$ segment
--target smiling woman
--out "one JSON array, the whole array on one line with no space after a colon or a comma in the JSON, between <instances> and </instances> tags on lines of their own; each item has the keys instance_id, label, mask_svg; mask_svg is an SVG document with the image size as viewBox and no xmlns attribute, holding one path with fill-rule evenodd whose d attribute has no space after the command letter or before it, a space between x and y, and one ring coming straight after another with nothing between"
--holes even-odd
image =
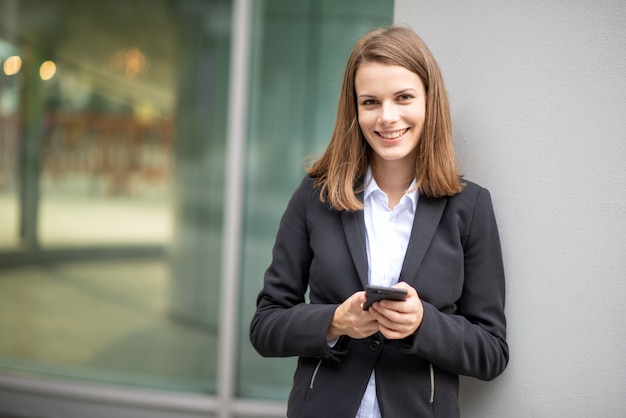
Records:
<instances>
[{"instance_id":1,"label":"smiling woman","mask_svg":"<svg viewBox=\"0 0 626 418\"><path fill-rule=\"evenodd\" d=\"M504 309L504 275L499 238L488 190L459 177L453 153L448 103L438 66L424 42L409 28L393 27L371 31L358 41L349 58L344 75L333 136L321 157L314 163L291 198L283 214L250 327L250 340L261 355L269 357L298 357L286 414L292 418L310 418L328 416L380 418L384 417L432 416L449 418L460 416L458 393L460 374L490 380L501 374L509 362ZM382 300L366 305L366 286L386 286L406 292L405 300Z\"/></svg>"}]
</instances>

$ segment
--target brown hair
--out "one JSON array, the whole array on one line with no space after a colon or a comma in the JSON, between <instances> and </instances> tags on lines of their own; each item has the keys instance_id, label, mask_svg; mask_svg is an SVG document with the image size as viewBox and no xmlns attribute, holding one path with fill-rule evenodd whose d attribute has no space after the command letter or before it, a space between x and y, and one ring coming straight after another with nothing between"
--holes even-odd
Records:
<instances>
[{"instance_id":1,"label":"brown hair","mask_svg":"<svg viewBox=\"0 0 626 418\"><path fill-rule=\"evenodd\" d=\"M461 192L462 186L457 170L452 141L451 120L448 99L441 73L435 59L422 39L410 29L396 26L385 29L376 29L363 36L356 44L348 60L340 92L336 122L329 144L322 156L307 170L316 180L322 202L328 200L332 207L338 210L357 210L363 208L363 203L357 198L359 180L363 177L370 163L370 148L362 134L357 121L357 106L355 88L355 76L360 63L374 62L401 66L417 74L423 83L426 91L426 115L420 140L417 146L418 150L415 169L417 187L420 194L433 197L450 196Z\"/></svg>"}]
</instances>

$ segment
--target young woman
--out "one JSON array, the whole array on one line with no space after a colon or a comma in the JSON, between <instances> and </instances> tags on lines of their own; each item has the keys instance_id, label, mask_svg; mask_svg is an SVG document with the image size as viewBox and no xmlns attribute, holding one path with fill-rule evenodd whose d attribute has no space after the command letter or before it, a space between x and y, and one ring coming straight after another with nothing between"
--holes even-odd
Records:
<instances>
[{"instance_id":1,"label":"young woman","mask_svg":"<svg viewBox=\"0 0 626 418\"><path fill-rule=\"evenodd\" d=\"M458 417L458 375L466 375L489 381L503 372L509 360L504 309L505 287L499 236L488 190L461 178L457 172L451 137L451 123L446 92L437 63L422 40L410 28L394 27L372 31L358 42L350 56L344 76L334 131L326 151L309 169L306 177L293 195L280 222L271 264L266 273L250 329L251 342L262 356L295 356L299 358L286 413L289 418L322 417ZM365 310L367 284L405 289L407 295L404 301L380 300Z\"/></svg>"}]
</instances>

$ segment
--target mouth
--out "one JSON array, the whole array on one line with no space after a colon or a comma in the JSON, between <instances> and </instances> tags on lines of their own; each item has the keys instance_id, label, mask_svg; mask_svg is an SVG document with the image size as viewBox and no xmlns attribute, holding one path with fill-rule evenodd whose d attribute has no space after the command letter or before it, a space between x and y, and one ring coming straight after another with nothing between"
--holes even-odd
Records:
<instances>
[{"instance_id":1,"label":"mouth","mask_svg":"<svg viewBox=\"0 0 626 418\"><path fill-rule=\"evenodd\" d=\"M376 131L377 135L381 137L386 140L394 140L399 138L405 134L407 132L408 132L409 128L405 128L405 129L393 131Z\"/></svg>"}]
</instances>

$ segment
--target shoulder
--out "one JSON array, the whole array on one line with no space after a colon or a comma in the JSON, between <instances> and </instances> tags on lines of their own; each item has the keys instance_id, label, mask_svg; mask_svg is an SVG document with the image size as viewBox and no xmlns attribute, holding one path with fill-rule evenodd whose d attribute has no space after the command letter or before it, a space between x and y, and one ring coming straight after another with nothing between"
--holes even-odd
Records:
<instances>
[{"instance_id":1,"label":"shoulder","mask_svg":"<svg viewBox=\"0 0 626 418\"><path fill-rule=\"evenodd\" d=\"M464 186L461 192L455 195L448 198L450 203L461 206L475 207L478 201L486 199L490 201L490 192L484 187L478 184L463 178L462 183Z\"/></svg>"},{"instance_id":2,"label":"shoulder","mask_svg":"<svg viewBox=\"0 0 626 418\"><path fill-rule=\"evenodd\" d=\"M298 198L303 199L307 201L312 197L317 196L319 201L319 191L316 178L307 173L302 179L299 186L296 189L294 193L294 198Z\"/></svg>"},{"instance_id":3,"label":"shoulder","mask_svg":"<svg viewBox=\"0 0 626 418\"><path fill-rule=\"evenodd\" d=\"M305 174L299 185L295 190L292 195L288 206L291 207L295 206L297 207L306 208L319 207L328 208L329 206L323 202L320 196L320 191L317 183L317 179L309 174Z\"/></svg>"},{"instance_id":4,"label":"shoulder","mask_svg":"<svg viewBox=\"0 0 626 418\"><path fill-rule=\"evenodd\" d=\"M468 226L478 219L494 218L493 207L490 193L488 189L474 182L463 179L464 187L461 192L453 196L447 198L445 214L461 224L462 225Z\"/></svg>"},{"instance_id":5,"label":"shoulder","mask_svg":"<svg viewBox=\"0 0 626 418\"><path fill-rule=\"evenodd\" d=\"M464 186L463 190L458 194L463 194L464 192L466 196L473 195L471 196L477 195L481 193L486 192L488 193L488 190L484 187L476 183L469 180L464 179L463 178L462 183Z\"/></svg>"}]
</instances>

